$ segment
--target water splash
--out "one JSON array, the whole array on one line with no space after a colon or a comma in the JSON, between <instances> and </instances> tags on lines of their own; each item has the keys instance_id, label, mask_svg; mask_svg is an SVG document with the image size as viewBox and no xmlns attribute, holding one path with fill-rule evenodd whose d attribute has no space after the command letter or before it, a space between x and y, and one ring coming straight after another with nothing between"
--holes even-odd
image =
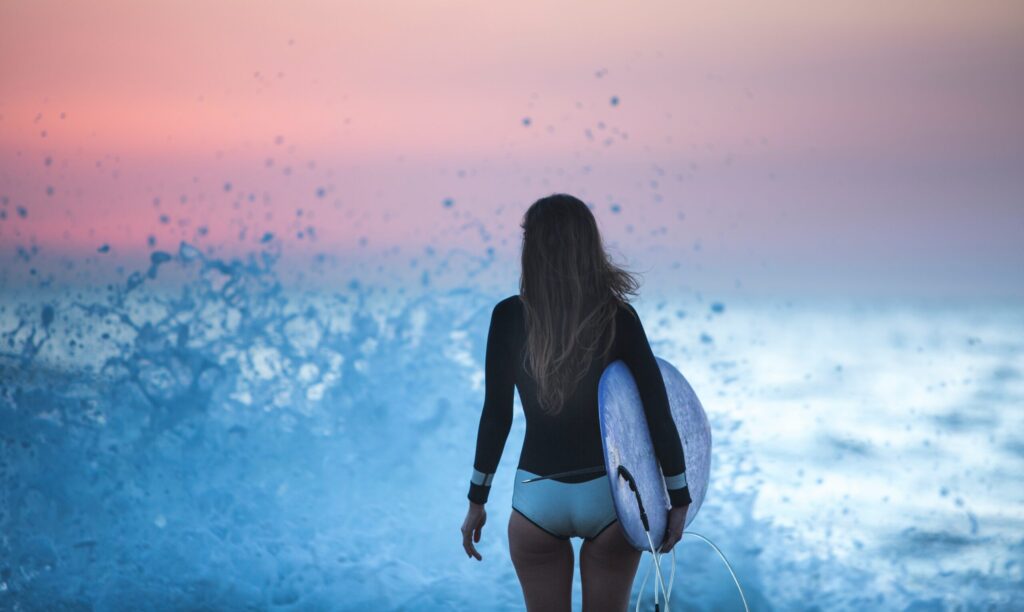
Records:
<instances>
[{"instance_id":1,"label":"water splash","mask_svg":"<svg viewBox=\"0 0 1024 612\"><path fill-rule=\"evenodd\" d=\"M484 343L490 309L502 296L464 287L402 295L372 282L351 282L335 289L300 291L282 285L276 241L271 236L256 253L221 259L183 242L175 252L154 251L145 267L106 287L3 292L0 312L0 608L367 609L522 609L522 597L503 534L524 425L518 408L489 505L480 565L465 562L458 537L482 396ZM1008 609L1021 599L1020 517L985 501L1011 501L1022 456L1011 438L992 439L998 463L974 456L977 487L965 489L952 462L943 471L945 508L920 510L915 499L889 497L886 488L892 441L904 448L897 486L922 493L921 474L932 480L936 454L974 436L1014 430L1012 406L1024 386L1011 331L1024 329L1019 315L994 313L986 325L954 315L878 313L849 326L834 323L855 316L830 307L801 311L738 302L717 307L709 318L650 316L654 351L685 369L707 408L716 440L709 496L696 528L724 549L753 609L938 608L983 600ZM699 609L737 609L735 587L713 553L683 539L672 600ZM931 338L942 329L942 361L914 361L921 338ZM921 450L941 418L971 425L945 428L943 450ZM907 388L908 375L892 378L892 363L947 395ZM945 378L934 364L953 360L971 379ZM708 312L708 307L672 299L667 312ZM872 410L850 410L843 402L856 397L876 399ZM884 410L892 396L912 402L920 411ZM438 270L467 258L456 251L435 261ZM843 529L855 515L861 529Z\"/></svg>"}]
</instances>

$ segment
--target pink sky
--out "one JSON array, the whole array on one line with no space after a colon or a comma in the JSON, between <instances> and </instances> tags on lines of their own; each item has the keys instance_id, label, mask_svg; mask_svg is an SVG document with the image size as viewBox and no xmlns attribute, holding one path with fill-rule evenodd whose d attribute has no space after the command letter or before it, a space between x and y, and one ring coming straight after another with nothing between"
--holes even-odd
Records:
<instances>
[{"instance_id":1,"label":"pink sky","mask_svg":"<svg viewBox=\"0 0 1024 612\"><path fill-rule=\"evenodd\" d=\"M5 2L0 5L0 137L1 257L32 243L44 253L88 252L109 243L112 256L145 254L149 234L165 249L184 239L234 245L246 227L245 245L272 230L294 250L342 253L356 249L497 248L503 256L518 248L518 217L532 200L555 191L570 192L593 204L610 242L650 267L680 260L685 270L742 277L752 286L765 271L814 283L840 273L897 288L907 282L1005 294L1007 276L1024 271L1024 23L1024 5L1017 3L809 3L413 2ZM316 239L297 233L313 225Z\"/></svg>"}]
</instances>

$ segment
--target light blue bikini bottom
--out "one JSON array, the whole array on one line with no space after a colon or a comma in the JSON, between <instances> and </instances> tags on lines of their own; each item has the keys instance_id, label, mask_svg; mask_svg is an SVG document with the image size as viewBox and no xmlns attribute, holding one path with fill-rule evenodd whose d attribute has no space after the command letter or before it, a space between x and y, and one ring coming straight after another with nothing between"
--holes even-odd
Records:
<instances>
[{"instance_id":1,"label":"light blue bikini bottom","mask_svg":"<svg viewBox=\"0 0 1024 612\"><path fill-rule=\"evenodd\" d=\"M546 532L558 538L567 540L571 537L580 537L591 541L617 520L616 513L607 474L594 479L578 483L567 483L549 479L526 483L522 481L539 475L517 468L513 492L512 506L515 511Z\"/></svg>"}]
</instances>

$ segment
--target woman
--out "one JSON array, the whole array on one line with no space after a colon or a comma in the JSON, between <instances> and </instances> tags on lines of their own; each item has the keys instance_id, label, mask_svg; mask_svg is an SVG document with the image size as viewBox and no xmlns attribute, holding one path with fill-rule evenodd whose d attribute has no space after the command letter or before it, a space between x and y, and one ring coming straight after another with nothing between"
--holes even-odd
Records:
<instances>
[{"instance_id":1,"label":"woman","mask_svg":"<svg viewBox=\"0 0 1024 612\"><path fill-rule=\"evenodd\" d=\"M580 564L584 610L626 610L641 553L628 544L618 524L604 463L597 404L598 380L608 364L620 358L628 365L638 385L655 451L665 477L672 507L662 552L667 552L680 540L690 499L681 442L670 413L665 386L638 315L624 297L635 293L639 283L628 273L611 263L604 249L594 216L584 203L571 195L555 194L536 201L523 217L520 293L501 300L492 310L485 355L485 394L468 497L471 503L461 531L467 555L483 560L475 548L486 520L484 505L513 420L513 388L518 388L527 426L515 480L508 532L510 552L529 611L570 610L575 555L569 537L582 537ZM554 475L547 479L526 483L525 479Z\"/></svg>"}]
</instances>

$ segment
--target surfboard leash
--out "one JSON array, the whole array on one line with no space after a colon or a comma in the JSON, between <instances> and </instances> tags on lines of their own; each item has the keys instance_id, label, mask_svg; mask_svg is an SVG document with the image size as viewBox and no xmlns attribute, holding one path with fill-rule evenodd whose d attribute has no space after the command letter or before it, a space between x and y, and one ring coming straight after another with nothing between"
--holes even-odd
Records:
<instances>
[{"instance_id":1,"label":"surfboard leash","mask_svg":"<svg viewBox=\"0 0 1024 612\"><path fill-rule=\"evenodd\" d=\"M730 564L720 549L706 537L692 531L685 531L682 533L696 536L704 541L714 549L723 561L730 573L736 585L746 612L749 612L749 608L744 594L737 577ZM675 549L673 546L673 564L675 561Z\"/></svg>"},{"instance_id":2,"label":"surfboard leash","mask_svg":"<svg viewBox=\"0 0 1024 612\"><path fill-rule=\"evenodd\" d=\"M619 476L625 478L637 501L639 509L641 521L653 556L652 560L656 571L657 578L665 597L666 612L669 612L669 596L671 585L667 591L660 570L660 558L658 553L653 544L649 531L649 523L639 490L632 475L626 467L619 464L617 470ZM659 612L658 589L655 588L654 596L655 612ZM638 595L637 604L637 610L639 610L640 597ZM646 583L646 578L649 573L649 567L648 571L645 575L644 584ZM675 567L673 562L673 580ZM643 584L641 587L641 595L643 591Z\"/></svg>"},{"instance_id":3,"label":"surfboard leash","mask_svg":"<svg viewBox=\"0 0 1024 612\"><path fill-rule=\"evenodd\" d=\"M618 467L618 475L626 479L637 500L641 518L652 554L652 563L656 570L656 575L664 596L666 612L669 612L669 601L673 586L676 562L675 546L672 550L672 569L667 590L660 569L660 560L661 554L655 548L649 532L649 524L639 491L631 474L621 463ZM722 551L711 540L696 532L684 530L683 534L693 535L704 541L714 549L726 566L739 592L745 612L749 612L748 604L741 586L733 569ZM638 596L635 611L639 612L640 600L650 572L649 565L640 588L640 596ZM654 593L655 612L659 612L658 590L656 586Z\"/></svg>"}]
</instances>

